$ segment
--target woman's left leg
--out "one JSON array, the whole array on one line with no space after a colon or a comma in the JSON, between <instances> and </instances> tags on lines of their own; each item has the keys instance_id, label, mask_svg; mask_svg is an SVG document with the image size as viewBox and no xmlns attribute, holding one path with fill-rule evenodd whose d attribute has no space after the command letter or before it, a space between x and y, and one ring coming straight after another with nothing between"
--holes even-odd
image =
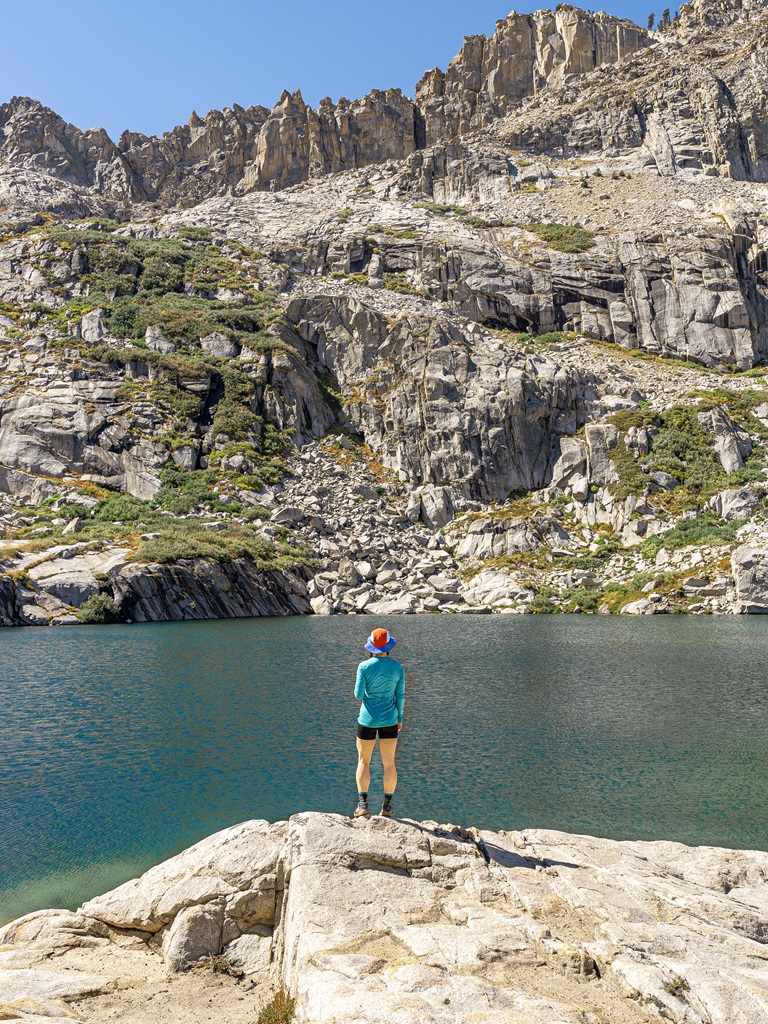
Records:
<instances>
[{"instance_id":1,"label":"woman's left leg","mask_svg":"<svg viewBox=\"0 0 768 1024\"><path fill-rule=\"evenodd\" d=\"M383 739L379 738L379 751L383 768L384 780L383 778L385 799L394 795L397 785L398 780L397 771L395 764L396 747L398 742L397 738L391 739Z\"/></svg>"}]
</instances>

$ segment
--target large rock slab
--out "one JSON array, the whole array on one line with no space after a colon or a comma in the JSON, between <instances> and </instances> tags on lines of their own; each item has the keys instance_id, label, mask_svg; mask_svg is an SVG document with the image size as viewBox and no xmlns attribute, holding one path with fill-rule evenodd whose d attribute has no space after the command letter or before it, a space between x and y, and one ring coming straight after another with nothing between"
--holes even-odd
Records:
<instances>
[{"instance_id":1,"label":"large rock slab","mask_svg":"<svg viewBox=\"0 0 768 1024\"><path fill-rule=\"evenodd\" d=\"M748 613L759 613L768 614L768 550L752 544L746 544L736 549L733 553L731 559L732 570L736 589L736 595L741 611Z\"/></svg>"},{"instance_id":2,"label":"large rock slab","mask_svg":"<svg viewBox=\"0 0 768 1024\"><path fill-rule=\"evenodd\" d=\"M106 998L115 1019L182 1021L176 1003L205 977L190 967L220 953L258 984L284 984L296 998L298 1024L414 1024L581 1024L600 1021L615 1024L767 1024L768 976L765 953L768 938L768 853L687 847L674 843L623 842L542 830L496 832L378 817L360 821L329 814L303 813L284 823L250 822L222 831L74 913L40 911L0 929L0 1014L62 1015L73 1000L72 1017L89 1023L108 1018ZM155 977L151 1018L137 1008L134 990ZM211 994L206 990L198 1010L207 1012ZM247 1018L227 1008L233 1022Z\"/></svg>"}]
</instances>

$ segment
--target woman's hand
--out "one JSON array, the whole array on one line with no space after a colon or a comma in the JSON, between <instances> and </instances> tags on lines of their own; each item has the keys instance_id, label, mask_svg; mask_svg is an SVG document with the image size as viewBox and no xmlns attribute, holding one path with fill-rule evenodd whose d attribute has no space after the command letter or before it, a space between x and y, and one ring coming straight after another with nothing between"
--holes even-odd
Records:
<instances>
[{"instance_id":1,"label":"woman's hand","mask_svg":"<svg viewBox=\"0 0 768 1024\"><path fill-rule=\"evenodd\" d=\"M401 731L403 727L403 723L401 722L399 723L398 724L398 732L400 732Z\"/></svg>"}]
</instances>

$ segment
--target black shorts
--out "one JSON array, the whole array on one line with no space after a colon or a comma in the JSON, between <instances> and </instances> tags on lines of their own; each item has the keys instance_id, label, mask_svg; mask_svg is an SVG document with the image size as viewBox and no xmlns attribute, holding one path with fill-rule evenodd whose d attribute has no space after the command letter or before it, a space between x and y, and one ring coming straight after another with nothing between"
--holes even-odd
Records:
<instances>
[{"instance_id":1,"label":"black shorts","mask_svg":"<svg viewBox=\"0 0 768 1024\"><path fill-rule=\"evenodd\" d=\"M398 725L376 728L366 727L357 722L357 738L365 740L375 740L378 732L378 739L397 739L399 735L399 729Z\"/></svg>"}]
</instances>

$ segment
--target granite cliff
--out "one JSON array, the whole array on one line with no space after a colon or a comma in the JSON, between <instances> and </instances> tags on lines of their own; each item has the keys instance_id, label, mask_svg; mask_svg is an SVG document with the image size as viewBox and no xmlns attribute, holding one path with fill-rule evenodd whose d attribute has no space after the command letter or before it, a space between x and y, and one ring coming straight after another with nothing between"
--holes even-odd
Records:
<instances>
[{"instance_id":1,"label":"granite cliff","mask_svg":"<svg viewBox=\"0 0 768 1024\"><path fill-rule=\"evenodd\" d=\"M290 613L449 611L742 612L768 610L766 482L768 315L767 122L768 8L763 0L694 0L658 32L561 4L554 13L509 14L489 37L470 37L446 70L428 71L410 99L394 89L312 108L285 92L276 107L215 111L159 138L78 130L33 100L16 98L0 107L0 522L3 533L0 620L8 624Z\"/></svg>"},{"instance_id":2,"label":"granite cliff","mask_svg":"<svg viewBox=\"0 0 768 1024\"><path fill-rule=\"evenodd\" d=\"M255 1020L259 1009L283 986L296 996L296 1022L403 1022L523 1024L760 1024L767 1020L765 951L768 930L767 853L686 847L672 843L621 842L540 830L494 832L405 820L354 821L330 814L298 814L286 822L253 821L227 829L74 911L44 909L0 929L0 1012L8 1019L38 1022L52 1018L72 1024L118 1019L136 1024L193 1024L209 1011L233 1024Z\"/></svg>"}]
</instances>

